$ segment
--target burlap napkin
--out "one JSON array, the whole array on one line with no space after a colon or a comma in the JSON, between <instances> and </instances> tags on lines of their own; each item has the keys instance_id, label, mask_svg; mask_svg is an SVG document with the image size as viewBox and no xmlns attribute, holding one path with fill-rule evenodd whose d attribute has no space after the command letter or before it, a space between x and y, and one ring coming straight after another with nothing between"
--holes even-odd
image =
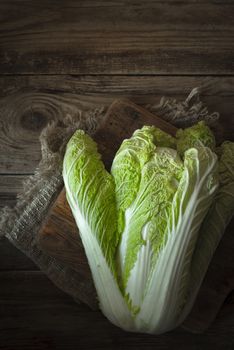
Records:
<instances>
[{"instance_id":1,"label":"burlap napkin","mask_svg":"<svg viewBox=\"0 0 234 350\"><path fill-rule=\"evenodd\" d=\"M81 301L87 303L92 309L97 307L95 288L90 280L86 280L82 275L60 262L56 259L49 256L40 249L37 239L37 233L46 218L49 209L58 195L63 185L63 181L61 173L63 157L66 143L77 128L82 128L90 134L94 133L98 125L102 120L106 111L106 106L88 111L80 111L78 115L74 116L66 115L63 121L54 122L48 125L42 132L40 138L42 154L42 158L40 163L33 176L30 176L23 186L23 190L18 196L17 204L13 209L6 207L1 211L0 232L0 236L4 236L18 248L35 262L57 286L70 295L77 301ZM199 94L199 89L195 88L191 92L185 101L181 102L174 99L170 99L162 98L159 104L146 106L151 112L178 127L185 127L190 126L199 121L204 120L212 127L217 127L217 123L219 116L218 112L209 113L206 106L200 101Z\"/></svg>"}]
</instances>

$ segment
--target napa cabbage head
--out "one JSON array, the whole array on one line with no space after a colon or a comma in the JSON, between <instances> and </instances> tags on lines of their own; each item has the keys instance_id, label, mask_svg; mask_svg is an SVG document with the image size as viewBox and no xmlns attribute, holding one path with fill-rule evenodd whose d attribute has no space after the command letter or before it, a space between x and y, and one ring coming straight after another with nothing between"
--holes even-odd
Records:
<instances>
[{"instance_id":1,"label":"napa cabbage head","mask_svg":"<svg viewBox=\"0 0 234 350\"><path fill-rule=\"evenodd\" d=\"M206 269L213 253L207 253L204 241L204 232L210 229L204 223L209 217L212 206L222 184L221 173L226 182L232 181L224 169L221 156L219 164L216 153L213 134L203 122L191 128L180 131L173 137L153 126L146 126L134 132L131 138L124 140L114 158L110 172L105 169L95 142L81 130L77 130L68 143L64 159L63 174L67 197L77 224L91 269L99 300L101 310L111 322L125 330L159 334L174 328L183 321L190 309L187 305L192 305L191 286L194 282L199 286L203 277L200 271ZM200 245L206 259L200 259L196 245ZM223 146L229 150L231 146Z\"/></svg>"}]
</instances>

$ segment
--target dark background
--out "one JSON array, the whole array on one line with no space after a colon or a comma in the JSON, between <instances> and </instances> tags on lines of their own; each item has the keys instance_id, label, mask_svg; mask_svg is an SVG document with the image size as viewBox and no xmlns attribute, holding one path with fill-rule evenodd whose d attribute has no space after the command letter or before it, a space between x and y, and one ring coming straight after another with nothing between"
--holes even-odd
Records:
<instances>
[{"instance_id":1,"label":"dark background","mask_svg":"<svg viewBox=\"0 0 234 350\"><path fill-rule=\"evenodd\" d=\"M0 206L14 205L23 180L33 173L41 157L38 135L48 121L64 117L64 113L76 114L79 107L88 108L94 105L108 105L116 97L128 97L142 105L159 101L161 96L172 97L182 101L194 86L202 87L202 99L211 111L219 111L225 139L233 139L234 119L234 1L172 1L120 1L38 1L0 0L0 196ZM125 333L113 326L98 312L94 312L84 305L78 305L68 296L56 288L34 264L5 240L0 242L0 349L41 349L177 349L234 349L234 299L233 294L227 298L213 325L203 335L196 335L180 330L160 336L152 336Z\"/></svg>"}]
</instances>

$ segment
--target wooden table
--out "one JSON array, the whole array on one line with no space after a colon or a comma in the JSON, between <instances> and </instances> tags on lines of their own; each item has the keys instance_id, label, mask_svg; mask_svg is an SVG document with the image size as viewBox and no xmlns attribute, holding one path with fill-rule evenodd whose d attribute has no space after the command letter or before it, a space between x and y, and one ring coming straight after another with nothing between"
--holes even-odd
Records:
<instances>
[{"instance_id":1,"label":"wooden table","mask_svg":"<svg viewBox=\"0 0 234 350\"><path fill-rule=\"evenodd\" d=\"M33 173L41 157L38 137L43 127L50 121L63 117L65 113L75 114L80 107L87 108L97 105L108 105L115 97L127 97L142 105L160 100L162 95L183 100L193 87L200 86L202 90L202 97L211 111L219 111L226 138L233 139L234 121L234 2L226 0L220 1L132 1L109 1L99 0L87 1L1 0L0 5L0 150L0 196L1 206L14 205L23 180ZM78 305L68 296L56 288L34 264L5 240L0 242L0 349L34 349L145 349L234 349L234 299L233 294L228 297L212 327L202 335L191 334L181 330L160 336L153 336L125 333L113 326L98 312L93 312L83 305Z\"/></svg>"}]
</instances>

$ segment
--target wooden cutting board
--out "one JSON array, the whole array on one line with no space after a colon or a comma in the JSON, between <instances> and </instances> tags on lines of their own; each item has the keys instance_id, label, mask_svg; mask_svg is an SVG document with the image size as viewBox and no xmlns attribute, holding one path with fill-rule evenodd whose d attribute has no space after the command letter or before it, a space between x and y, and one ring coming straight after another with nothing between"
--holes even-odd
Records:
<instances>
[{"instance_id":1,"label":"wooden cutting board","mask_svg":"<svg viewBox=\"0 0 234 350\"><path fill-rule=\"evenodd\" d=\"M223 239L217 250L201 288L195 304L192 311L183 326L189 331L196 332L202 332L207 329L216 316L228 294L234 289L234 273L233 269L234 263L233 253L234 249L234 238L232 237L231 228L226 232ZM80 274L83 283L92 284L92 278L91 274L76 224L66 199L65 190L62 190L48 214L47 220L41 229L38 234L38 241L42 249L49 254L76 271ZM107 169L109 169L113 158L123 139L130 137L135 130L145 125L154 125L174 136L178 129L144 109L128 100L116 100L109 108L102 123L94 136ZM89 304L93 306L96 301L90 300Z\"/></svg>"}]
</instances>

